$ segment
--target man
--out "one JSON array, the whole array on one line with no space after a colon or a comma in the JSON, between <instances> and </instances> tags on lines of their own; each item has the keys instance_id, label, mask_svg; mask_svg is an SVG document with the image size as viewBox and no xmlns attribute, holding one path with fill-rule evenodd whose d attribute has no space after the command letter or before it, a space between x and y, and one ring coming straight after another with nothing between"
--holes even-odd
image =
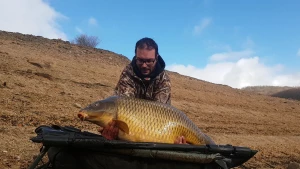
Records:
<instances>
[{"instance_id":1,"label":"man","mask_svg":"<svg viewBox=\"0 0 300 169\"><path fill-rule=\"evenodd\" d=\"M136 42L135 51L135 55L132 60L130 64L128 64L122 72L119 80L115 89L115 95L124 95L144 99L152 100L157 101L168 104L171 104L171 85L169 77L164 70L165 66L165 62L159 54L158 51L158 46L154 40L150 38L144 38Z\"/></svg>"},{"instance_id":2,"label":"man","mask_svg":"<svg viewBox=\"0 0 300 169\"><path fill-rule=\"evenodd\" d=\"M165 71L165 62L159 54L158 50L158 46L154 40L150 38L143 38L136 42L135 49L135 55L132 60L131 63L126 66L121 73L120 78L115 88L115 93L116 95L133 97L150 100L161 102L167 104L171 104L171 85L169 77ZM118 130L111 121L109 126L100 131L102 135L109 139L115 139L118 134ZM183 137L179 137L174 143L185 143L185 139Z\"/></svg>"}]
</instances>

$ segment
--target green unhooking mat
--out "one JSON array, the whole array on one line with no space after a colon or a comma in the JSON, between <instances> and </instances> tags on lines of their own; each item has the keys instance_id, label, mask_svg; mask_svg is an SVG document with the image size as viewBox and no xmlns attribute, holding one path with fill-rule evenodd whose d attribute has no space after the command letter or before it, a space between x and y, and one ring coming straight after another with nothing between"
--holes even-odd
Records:
<instances>
[{"instance_id":1,"label":"green unhooking mat","mask_svg":"<svg viewBox=\"0 0 300 169\"><path fill-rule=\"evenodd\" d=\"M247 147L240 147L229 145L207 145L199 146L179 144L147 143L136 143L117 140L108 140L100 135L80 130L76 128L67 126L63 127L54 125L52 126L39 126L35 131L37 136L30 139L35 143L42 143L43 146L38 156L29 168L32 169L37 168L50 169L81 169L85 168L94 169L116 169L120 168L125 169L196 169L213 169L211 168L222 169L238 167L250 159L258 152ZM49 161L42 165L39 164L42 158L46 153Z\"/></svg>"}]
</instances>

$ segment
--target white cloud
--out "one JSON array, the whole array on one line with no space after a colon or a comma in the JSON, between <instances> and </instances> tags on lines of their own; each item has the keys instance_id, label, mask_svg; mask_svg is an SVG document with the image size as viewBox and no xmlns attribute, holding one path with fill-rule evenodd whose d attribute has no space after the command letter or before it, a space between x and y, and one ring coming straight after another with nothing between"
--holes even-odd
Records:
<instances>
[{"instance_id":1,"label":"white cloud","mask_svg":"<svg viewBox=\"0 0 300 169\"><path fill-rule=\"evenodd\" d=\"M211 24L212 20L211 18L205 18L203 19L202 19L200 24L195 26L194 27L194 34L200 34L205 28Z\"/></svg>"},{"instance_id":2,"label":"white cloud","mask_svg":"<svg viewBox=\"0 0 300 169\"><path fill-rule=\"evenodd\" d=\"M236 52L232 51L233 52L226 52L213 54L210 58L211 61L219 61L232 60L236 60L242 58L246 58L251 57L254 52L251 50L243 50L245 51L240 51Z\"/></svg>"},{"instance_id":3,"label":"white cloud","mask_svg":"<svg viewBox=\"0 0 300 169\"><path fill-rule=\"evenodd\" d=\"M179 64L174 64L166 67L166 69L172 71L180 73L180 74L196 78L212 82L217 83L221 83L224 76L229 72L231 68L234 64L229 62L225 62L223 63L209 64L204 68L203 69L195 67L196 66L191 65L187 65L187 66Z\"/></svg>"},{"instance_id":4,"label":"white cloud","mask_svg":"<svg viewBox=\"0 0 300 169\"><path fill-rule=\"evenodd\" d=\"M298 55L300 58L300 48L297 53L297 57Z\"/></svg>"},{"instance_id":5,"label":"white cloud","mask_svg":"<svg viewBox=\"0 0 300 169\"><path fill-rule=\"evenodd\" d=\"M65 19L66 17L62 15L53 9L50 5L45 2L41 0L10 0L6 1L2 0L0 3L0 29L6 31L13 32L17 32L25 34L29 34L41 36L52 39L58 39L58 38L62 39L67 40L67 36L64 32L60 30L58 23L58 19Z\"/></svg>"},{"instance_id":6,"label":"white cloud","mask_svg":"<svg viewBox=\"0 0 300 169\"><path fill-rule=\"evenodd\" d=\"M97 25L97 20L95 18L91 17L91 19L90 17L88 21L89 25Z\"/></svg>"},{"instance_id":7,"label":"white cloud","mask_svg":"<svg viewBox=\"0 0 300 169\"><path fill-rule=\"evenodd\" d=\"M265 65L260 61L259 57L252 55L246 51L242 51L240 52L232 52L233 54L240 53L245 54L246 58L240 58L235 61L225 61L222 59L219 60L222 62L217 62L208 64L203 68L198 68L194 66L190 65L184 66L186 65L174 64L166 67L166 69L172 71L180 73L180 74L196 78L218 84L223 84L228 85L235 88L240 88L248 86L265 85L288 86L300 86L300 72L292 74L283 74L284 68L282 65L269 66ZM231 57L232 56L227 56L229 53L225 54L215 54L212 56L226 56L225 58Z\"/></svg>"}]
</instances>

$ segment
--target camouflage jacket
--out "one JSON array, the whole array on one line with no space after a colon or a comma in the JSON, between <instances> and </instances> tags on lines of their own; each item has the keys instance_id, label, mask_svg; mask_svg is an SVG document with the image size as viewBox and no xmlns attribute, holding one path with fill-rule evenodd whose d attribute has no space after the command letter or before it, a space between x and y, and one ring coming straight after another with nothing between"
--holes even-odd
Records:
<instances>
[{"instance_id":1,"label":"camouflage jacket","mask_svg":"<svg viewBox=\"0 0 300 169\"><path fill-rule=\"evenodd\" d=\"M171 86L170 79L165 70L165 64L163 60L159 55L157 64L150 80L145 80L139 72L135 64L135 56L132 61L132 62L125 67L120 76L120 78L115 88L115 95L135 97L138 98L150 100L157 101L168 104L171 104Z\"/></svg>"}]
</instances>

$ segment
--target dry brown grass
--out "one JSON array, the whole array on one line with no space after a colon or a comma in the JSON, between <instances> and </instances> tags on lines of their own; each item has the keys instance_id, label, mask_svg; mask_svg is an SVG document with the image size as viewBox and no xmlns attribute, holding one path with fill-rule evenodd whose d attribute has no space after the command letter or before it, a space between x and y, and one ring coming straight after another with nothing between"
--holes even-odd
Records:
<instances>
[{"instance_id":1,"label":"dry brown grass","mask_svg":"<svg viewBox=\"0 0 300 169\"><path fill-rule=\"evenodd\" d=\"M104 50L75 46L59 40L51 40L40 37L4 32L0 32L0 135L1 139L0 150L0 168L24 168L39 151L40 146L31 142L29 138L35 135L33 130L40 125L49 125L53 124L64 125L71 125L87 131L97 132L97 127L92 124L80 122L76 115L78 109L76 105L84 106L96 100L104 98L112 94L113 89L123 68L129 61L126 57ZM186 113L205 133L209 135L219 144L230 144L238 146L246 146L259 151L256 156L246 163L242 168L285 168L291 161L300 162L300 101L282 99L231 88L227 86L214 84L177 74L172 72L168 72L172 81L172 104Z\"/></svg>"}]
</instances>

